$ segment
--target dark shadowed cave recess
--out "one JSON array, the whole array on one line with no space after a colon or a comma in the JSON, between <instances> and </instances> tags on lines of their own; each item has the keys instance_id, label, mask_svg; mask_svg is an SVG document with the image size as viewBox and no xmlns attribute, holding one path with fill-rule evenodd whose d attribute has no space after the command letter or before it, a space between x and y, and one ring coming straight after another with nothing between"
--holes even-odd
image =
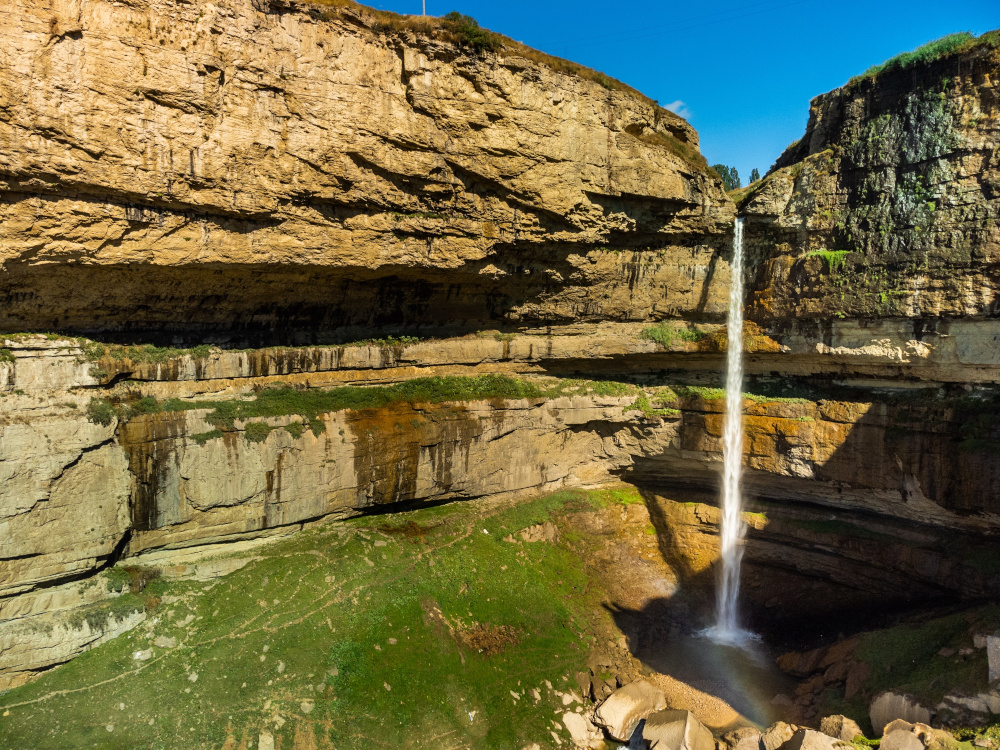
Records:
<instances>
[{"instance_id":1,"label":"dark shadowed cave recess","mask_svg":"<svg viewBox=\"0 0 1000 750\"><path fill-rule=\"evenodd\" d=\"M486 328L512 328L610 321L641 321L662 316L650 309L648 284L662 285L666 266L660 257L661 252L702 253L714 260L726 251L725 238L662 234L625 237L612 253L607 247L567 243L540 246L496 245L486 257L453 267L382 265L375 269L329 265L206 262L186 265L6 262L0 284L0 332L38 331L82 335L111 343L173 345L212 344L245 347L330 344L390 336L444 337L462 335ZM718 322L719 314L695 310L699 318ZM715 278L712 272L703 281L702 297Z\"/></svg>"},{"instance_id":2,"label":"dark shadowed cave recess","mask_svg":"<svg viewBox=\"0 0 1000 750\"><path fill-rule=\"evenodd\" d=\"M965 535L865 513L838 511L809 502L766 501L758 496L748 500L746 511L769 519L762 528L748 527L744 545L740 599L742 625L762 638L761 649L773 656L785 651L815 648L863 631L891 626L905 619L966 608L997 599L1000 576L948 563L956 544L978 544L984 553L1000 556L1000 546L995 539L970 539ZM659 641L691 637L714 623L717 564L702 567L690 550L718 549L718 525L710 519L693 528L677 521L680 507L719 505L716 488L644 479L633 473L627 479L640 488L656 532L660 552L680 576L675 595L653 601L640 611L618 611L611 613L625 632L635 633L639 650L654 648ZM890 529L898 529L898 537L892 542L887 534Z\"/></svg>"}]
</instances>

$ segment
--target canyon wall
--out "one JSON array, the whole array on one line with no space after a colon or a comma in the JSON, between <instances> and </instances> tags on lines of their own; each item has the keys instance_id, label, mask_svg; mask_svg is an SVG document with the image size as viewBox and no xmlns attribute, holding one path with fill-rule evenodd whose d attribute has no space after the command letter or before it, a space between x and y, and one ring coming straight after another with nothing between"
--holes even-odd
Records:
<instances>
[{"instance_id":1,"label":"canyon wall","mask_svg":"<svg viewBox=\"0 0 1000 750\"><path fill-rule=\"evenodd\" d=\"M477 53L437 22L405 23L348 3L19 0L0 14L0 328L0 452L0 690L134 625L142 612L115 612L104 569L118 563L171 568L199 551L232 548L328 519L472 497L513 497L622 478L644 489L663 553L688 561L693 576L709 571L716 518L709 502L721 459L721 394L732 221L738 206L748 221L747 490L756 506L747 553L752 564L852 590L856 599L997 596L1000 572L991 561L1000 527L1000 492L995 459L1000 439L1000 339L994 299L998 239L996 50L988 44L928 64L857 81L815 100L806 136L788 150L768 176L731 200L699 154L697 136L686 122L616 82L512 44ZM111 344L189 344L188 350Z\"/></svg>"},{"instance_id":2,"label":"canyon wall","mask_svg":"<svg viewBox=\"0 0 1000 750\"><path fill-rule=\"evenodd\" d=\"M756 260L755 286L748 313L761 324L789 330L827 328L841 320L907 320L917 339L944 329L955 319L994 320L997 315L997 283L1000 252L1000 94L997 78L1000 42L995 31L980 38L976 44L933 61L889 69L874 76L863 76L813 100L805 136L787 148L766 177L737 195L741 211L747 215L750 253Z\"/></svg>"},{"instance_id":3,"label":"canyon wall","mask_svg":"<svg viewBox=\"0 0 1000 750\"><path fill-rule=\"evenodd\" d=\"M302 343L353 336L358 330L475 330L488 323L508 325L643 319L693 312L722 316L727 278L715 259L726 244L734 209L698 152L697 135L685 121L633 91L535 62L513 47L481 54L430 33L389 29L362 6L163 0L123 3L106 0L19 0L0 11L0 266L0 326L8 330L55 330L194 340Z\"/></svg>"}]
</instances>

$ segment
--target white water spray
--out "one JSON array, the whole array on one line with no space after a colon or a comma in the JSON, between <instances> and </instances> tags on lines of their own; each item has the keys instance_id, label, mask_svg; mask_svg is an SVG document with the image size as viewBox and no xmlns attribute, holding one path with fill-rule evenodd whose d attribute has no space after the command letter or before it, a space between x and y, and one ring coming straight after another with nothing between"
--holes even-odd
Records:
<instances>
[{"instance_id":1,"label":"white water spray","mask_svg":"<svg viewBox=\"0 0 1000 750\"><path fill-rule=\"evenodd\" d=\"M737 218L734 229L733 254L728 324L726 403L723 456L724 460L721 537L721 573L716 593L717 607L717 622L705 634L715 642L733 645L742 645L755 636L739 627L738 618L738 601L745 526L742 520L742 500L740 484L742 469L743 439L742 414L743 346L743 239L744 219Z\"/></svg>"}]
</instances>

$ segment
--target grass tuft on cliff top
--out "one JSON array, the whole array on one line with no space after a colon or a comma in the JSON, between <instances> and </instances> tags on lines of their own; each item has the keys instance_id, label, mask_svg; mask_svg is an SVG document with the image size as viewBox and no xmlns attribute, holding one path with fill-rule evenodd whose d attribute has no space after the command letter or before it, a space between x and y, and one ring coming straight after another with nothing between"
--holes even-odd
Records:
<instances>
[{"instance_id":1,"label":"grass tuft on cliff top","mask_svg":"<svg viewBox=\"0 0 1000 750\"><path fill-rule=\"evenodd\" d=\"M1000 47L1000 31L991 31L977 37L970 32L953 33L927 43L911 51L901 53L877 65L872 66L863 73L850 79L847 85L853 85L861 81L874 78L882 73L898 69L905 69L916 65L929 63L949 55L966 53L979 48L994 49Z\"/></svg>"},{"instance_id":2,"label":"grass tuft on cliff top","mask_svg":"<svg viewBox=\"0 0 1000 750\"><path fill-rule=\"evenodd\" d=\"M237 571L208 583L156 580L148 584L160 601L141 626L0 697L0 749L145 748L172 749L257 747L261 730L271 732L278 748L477 747L516 750L534 742L544 748L569 745L569 735L557 721L580 704L564 705L561 695L579 691L573 674L584 667L591 645L614 626L602 606L602 588L588 577L582 552L604 545L604 538L570 533L563 520L603 507L640 502L634 489L633 490L565 491L518 504L464 503L319 527L255 551L253 561ZM555 522L570 541L522 543L518 531L547 521ZM174 649L156 646L156 637L176 638ZM120 597L131 608L142 606L135 594ZM153 657L142 662L133 656L151 647ZM126 577L117 573L116 585L124 589ZM482 635L500 636L484 647Z\"/></svg>"}]
</instances>

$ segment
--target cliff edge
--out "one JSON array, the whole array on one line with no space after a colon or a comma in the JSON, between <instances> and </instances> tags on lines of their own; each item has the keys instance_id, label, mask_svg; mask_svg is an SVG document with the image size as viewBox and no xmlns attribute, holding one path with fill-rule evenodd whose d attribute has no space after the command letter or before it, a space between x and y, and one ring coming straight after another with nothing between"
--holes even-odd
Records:
<instances>
[{"instance_id":1,"label":"cliff edge","mask_svg":"<svg viewBox=\"0 0 1000 750\"><path fill-rule=\"evenodd\" d=\"M725 278L714 279L712 258L725 248L734 208L698 152L697 135L683 119L607 78L554 68L543 56L515 45L479 51L447 36L423 33L413 24L387 24L379 13L348 3L316 4L239 0L223 4L174 0L17 0L0 15L0 329L69 331L178 339L280 343L333 340L375 330L475 330L489 323L509 325L660 318L693 309L717 317L724 313ZM693 290L671 283L678 274L696 277Z\"/></svg>"}]
</instances>

